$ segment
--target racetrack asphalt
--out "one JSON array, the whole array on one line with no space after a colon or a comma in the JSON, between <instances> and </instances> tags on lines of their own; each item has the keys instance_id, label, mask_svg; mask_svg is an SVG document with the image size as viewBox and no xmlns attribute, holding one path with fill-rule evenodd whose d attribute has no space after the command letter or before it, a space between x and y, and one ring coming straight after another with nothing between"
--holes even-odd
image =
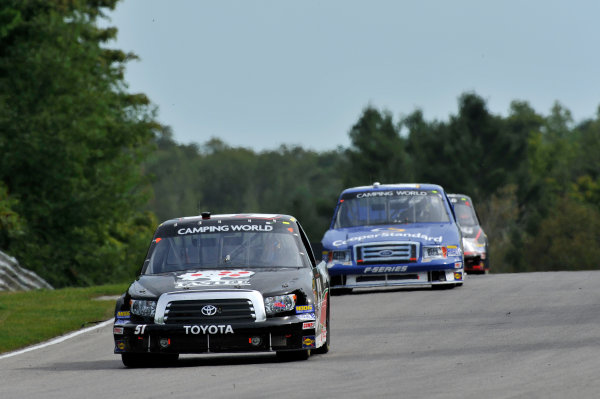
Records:
<instances>
[{"instance_id":1,"label":"racetrack asphalt","mask_svg":"<svg viewBox=\"0 0 600 399\"><path fill-rule=\"evenodd\" d=\"M358 398L597 398L600 392L600 271L579 271L468 276L463 287L449 290L409 289L361 289L349 295L332 297L331 320L332 344L329 354L312 356L308 361L279 362L273 354L229 355L184 355L174 367L136 369L125 369L118 355L113 355L112 328L110 324L95 328L57 343L0 359L0 398L179 398L305 398L309 397Z\"/></svg>"}]
</instances>

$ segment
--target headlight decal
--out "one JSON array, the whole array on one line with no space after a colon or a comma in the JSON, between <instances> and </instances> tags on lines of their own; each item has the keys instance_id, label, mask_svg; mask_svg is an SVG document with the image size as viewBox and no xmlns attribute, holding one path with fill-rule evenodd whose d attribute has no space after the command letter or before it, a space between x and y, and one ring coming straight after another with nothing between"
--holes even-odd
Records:
<instances>
[{"instance_id":1,"label":"headlight decal","mask_svg":"<svg viewBox=\"0 0 600 399\"><path fill-rule=\"evenodd\" d=\"M154 317L156 309L157 302L149 300L135 300L131 299L131 313L135 315L146 317Z\"/></svg>"},{"instance_id":2,"label":"headlight decal","mask_svg":"<svg viewBox=\"0 0 600 399\"><path fill-rule=\"evenodd\" d=\"M423 249L423 260L439 259L443 259L447 257L447 248L442 246L424 246Z\"/></svg>"},{"instance_id":3,"label":"headlight decal","mask_svg":"<svg viewBox=\"0 0 600 399\"><path fill-rule=\"evenodd\" d=\"M351 251L348 249L344 250L333 250L329 251L328 256L328 262L331 263L340 263L345 265L349 265L352 263L351 258Z\"/></svg>"},{"instance_id":4,"label":"headlight decal","mask_svg":"<svg viewBox=\"0 0 600 399\"><path fill-rule=\"evenodd\" d=\"M295 306L297 297L295 294L289 294L287 295L283 295L268 297L264 298L265 310L268 315L272 315L278 313L294 310Z\"/></svg>"}]
</instances>

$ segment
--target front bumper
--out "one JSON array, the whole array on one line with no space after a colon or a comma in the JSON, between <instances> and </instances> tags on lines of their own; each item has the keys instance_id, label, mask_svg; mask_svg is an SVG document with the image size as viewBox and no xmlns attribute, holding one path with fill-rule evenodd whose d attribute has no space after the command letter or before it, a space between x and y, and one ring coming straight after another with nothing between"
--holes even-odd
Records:
<instances>
[{"instance_id":1,"label":"front bumper","mask_svg":"<svg viewBox=\"0 0 600 399\"><path fill-rule=\"evenodd\" d=\"M114 325L113 330L115 345L114 353L206 353L229 352L263 352L308 349L316 347L315 330L316 322L313 314L269 318L262 322L256 322L224 324L140 324L131 323Z\"/></svg>"},{"instance_id":2,"label":"front bumper","mask_svg":"<svg viewBox=\"0 0 600 399\"><path fill-rule=\"evenodd\" d=\"M484 273L489 270L487 262L485 261L486 255L485 253L475 253L471 254L465 254L465 263L464 268L466 272L475 273Z\"/></svg>"},{"instance_id":3,"label":"front bumper","mask_svg":"<svg viewBox=\"0 0 600 399\"><path fill-rule=\"evenodd\" d=\"M464 271L462 259L458 258L453 261L424 263L414 263L405 265L375 264L364 266L330 263L328 265L328 270L331 280L331 288L350 288L400 286L446 285L464 282Z\"/></svg>"}]
</instances>

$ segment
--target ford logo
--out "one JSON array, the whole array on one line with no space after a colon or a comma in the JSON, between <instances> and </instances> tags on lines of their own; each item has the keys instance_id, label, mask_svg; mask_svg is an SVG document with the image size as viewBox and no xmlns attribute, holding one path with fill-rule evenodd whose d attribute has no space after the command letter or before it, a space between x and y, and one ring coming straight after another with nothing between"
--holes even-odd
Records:
<instances>
[{"instance_id":1,"label":"ford logo","mask_svg":"<svg viewBox=\"0 0 600 399\"><path fill-rule=\"evenodd\" d=\"M379 252L379 256L384 257L388 257L392 255L393 253L393 251L391 250L383 250Z\"/></svg>"},{"instance_id":2,"label":"ford logo","mask_svg":"<svg viewBox=\"0 0 600 399\"><path fill-rule=\"evenodd\" d=\"M205 316L212 316L216 314L218 310L214 305L206 305L201 308L201 313Z\"/></svg>"}]
</instances>

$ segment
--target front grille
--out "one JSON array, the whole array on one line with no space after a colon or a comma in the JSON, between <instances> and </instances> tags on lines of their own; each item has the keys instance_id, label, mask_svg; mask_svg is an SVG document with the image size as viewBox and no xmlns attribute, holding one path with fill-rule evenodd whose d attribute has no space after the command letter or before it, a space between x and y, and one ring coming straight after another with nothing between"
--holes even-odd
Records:
<instances>
[{"instance_id":1,"label":"front grille","mask_svg":"<svg viewBox=\"0 0 600 399\"><path fill-rule=\"evenodd\" d=\"M161 295L157 303L154 322L158 324L214 324L220 322L226 324L240 322L262 322L266 321L263 296L259 291L238 289L232 290L217 290L172 292Z\"/></svg>"},{"instance_id":2,"label":"front grille","mask_svg":"<svg viewBox=\"0 0 600 399\"><path fill-rule=\"evenodd\" d=\"M359 244L355 246L355 258L358 264L384 264L402 263L417 262L418 247L418 243L410 242L384 242L386 243Z\"/></svg>"},{"instance_id":3,"label":"front grille","mask_svg":"<svg viewBox=\"0 0 600 399\"><path fill-rule=\"evenodd\" d=\"M213 299L191 300L173 301L168 303L165 310L164 320L165 324L207 323L224 322L236 322L255 321L256 316L252 302L248 299L238 298L232 299ZM204 315L201 310L206 306L214 306L217 312L213 315Z\"/></svg>"}]
</instances>

